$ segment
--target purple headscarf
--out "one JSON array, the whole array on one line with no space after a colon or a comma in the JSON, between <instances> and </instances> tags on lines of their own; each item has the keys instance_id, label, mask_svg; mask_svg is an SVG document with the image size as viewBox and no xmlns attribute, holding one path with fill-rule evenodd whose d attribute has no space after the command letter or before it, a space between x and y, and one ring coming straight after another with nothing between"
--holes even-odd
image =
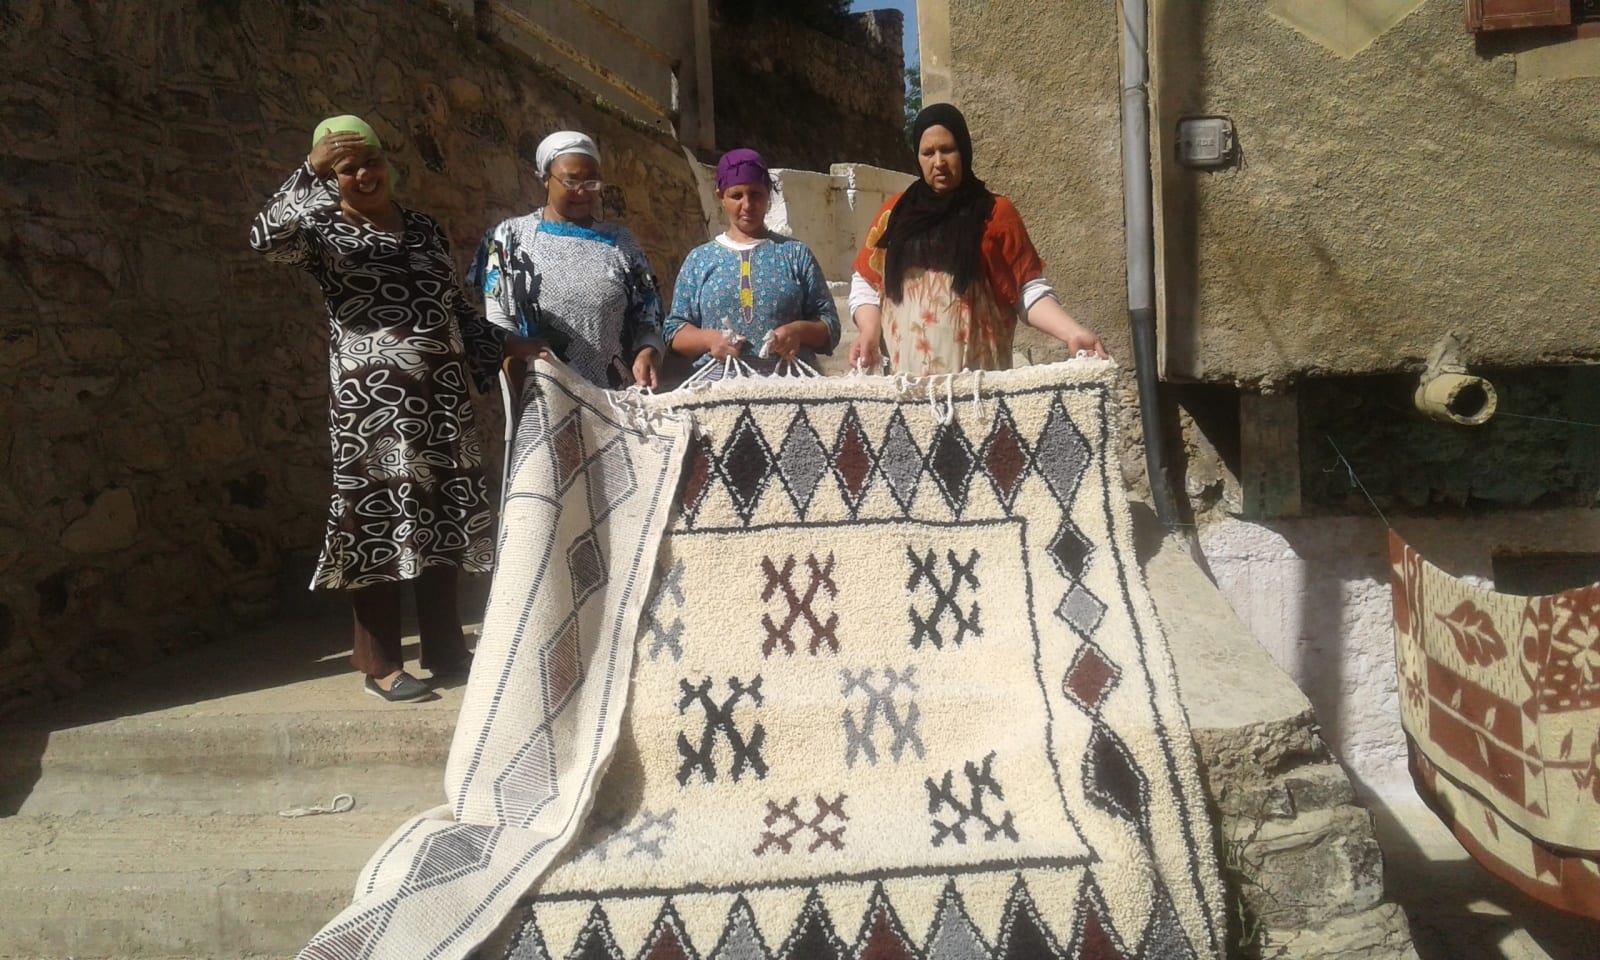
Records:
<instances>
[{"instance_id":1,"label":"purple headscarf","mask_svg":"<svg viewBox=\"0 0 1600 960\"><path fill-rule=\"evenodd\" d=\"M751 149L735 149L724 154L718 162L716 174L716 187L719 192L740 185L760 184L772 189L772 182L766 163L759 153Z\"/></svg>"}]
</instances>

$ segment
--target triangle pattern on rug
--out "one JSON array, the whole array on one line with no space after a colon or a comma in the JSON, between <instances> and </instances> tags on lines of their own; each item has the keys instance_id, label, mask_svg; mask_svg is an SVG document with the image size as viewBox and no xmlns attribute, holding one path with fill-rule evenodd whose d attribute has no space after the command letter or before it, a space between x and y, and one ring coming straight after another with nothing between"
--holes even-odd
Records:
<instances>
[{"instance_id":1,"label":"triangle pattern on rug","mask_svg":"<svg viewBox=\"0 0 1600 960\"><path fill-rule=\"evenodd\" d=\"M771 960L771 955L758 929L754 915L744 897L740 896L735 901L729 912L727 922L721 938L710 954L710 960Z\"/></svg>"},{"instance_id":2,"label":"triangle pattern on rug","mask_svg":"<svg viewBox=\"0 0 1600 960\"><path fill-rule=\"evenodd\" d=\"M811 890L793 931L779 951L779 960L849 960L848 948L837 935L828 915L824 902L816 890Z\"/></svg>"},{"instance_id":3,"label":"triangle pattern on rug","mask_svg":"<svg viewBox=\"0 0 1600 960\"><path fill-rule=\"evenodd\" d=\"M1076 960L1136 960L1126 953L1111 923L1102 893L1091 875L1086 873L1078 897L1078 911L1074 921L1070 956ZM1138 960L1144 960L1141 953Z\"/></svg>"}]
</instances>

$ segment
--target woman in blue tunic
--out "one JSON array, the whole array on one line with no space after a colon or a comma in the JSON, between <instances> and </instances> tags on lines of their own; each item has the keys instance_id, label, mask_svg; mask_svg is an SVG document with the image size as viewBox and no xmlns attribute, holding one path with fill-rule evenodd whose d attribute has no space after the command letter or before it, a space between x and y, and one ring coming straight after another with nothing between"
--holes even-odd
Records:
<instances>
[{"instance_id":1,"label":"woman in blue tunic","mask_svg":"<svg viewBox=\"0 0 1600 960\"><path fill-rule=\"evenodd\" d=\"M681 356L696 358L696 367L733 358L766 374L774 371L783 359L814 363L816 353L830 354L839 341L840 327L833 301L815 257L801 241L769 231L765 222L773 184L768 169L758 152L745 149L725 153L717 167L717 196L729 223L726 232L693 250L682 265L675 288L672 309L665 323L665 338L671 349Z\"/></svg>"}]
</instances>

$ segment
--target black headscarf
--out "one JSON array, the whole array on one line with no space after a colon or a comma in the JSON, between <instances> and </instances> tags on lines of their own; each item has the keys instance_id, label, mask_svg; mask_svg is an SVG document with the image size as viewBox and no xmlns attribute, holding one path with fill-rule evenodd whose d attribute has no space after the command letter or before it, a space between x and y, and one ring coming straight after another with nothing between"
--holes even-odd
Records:
<instances>
[{"instance_id":1,"label":"black headscarf","mask_svg":"<svg viewBox=\"0 0 1600 960\"><path fill-rule=\"evenodd\" d=\"M940 196L920 177L902 193L876 246L885 249L884 290L896 301L902 300L904 272L910 268L935 269L953 274L953 291L959 296L968 290L981 271L982 237L995 205L995 197L973 171L971 137L963 114L952 104L940 103L925 107L915 118L912 131L913 150L920 151L921 136L932 126L946 127L955 139L962 162L962 178L956 189Z\"/></svg>"}]
</instances>

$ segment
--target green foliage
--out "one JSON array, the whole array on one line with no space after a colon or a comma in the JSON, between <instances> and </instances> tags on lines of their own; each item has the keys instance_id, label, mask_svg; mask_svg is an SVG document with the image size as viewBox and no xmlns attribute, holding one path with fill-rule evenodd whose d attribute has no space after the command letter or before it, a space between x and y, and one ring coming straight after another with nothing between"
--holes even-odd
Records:
<instances>
[{"instance_id":1,"label":"green foliage","mask_svg":"<svg viewBox=\"0 0 1600 960\"><path fill-rule=\"evenodd\" d=\"M910 141L915 118L923 107L923 99L921 81L920 64L914 63L905 68L904 127L904 139L914 154L918 145Z\"/></svg>"}]
</instances>

